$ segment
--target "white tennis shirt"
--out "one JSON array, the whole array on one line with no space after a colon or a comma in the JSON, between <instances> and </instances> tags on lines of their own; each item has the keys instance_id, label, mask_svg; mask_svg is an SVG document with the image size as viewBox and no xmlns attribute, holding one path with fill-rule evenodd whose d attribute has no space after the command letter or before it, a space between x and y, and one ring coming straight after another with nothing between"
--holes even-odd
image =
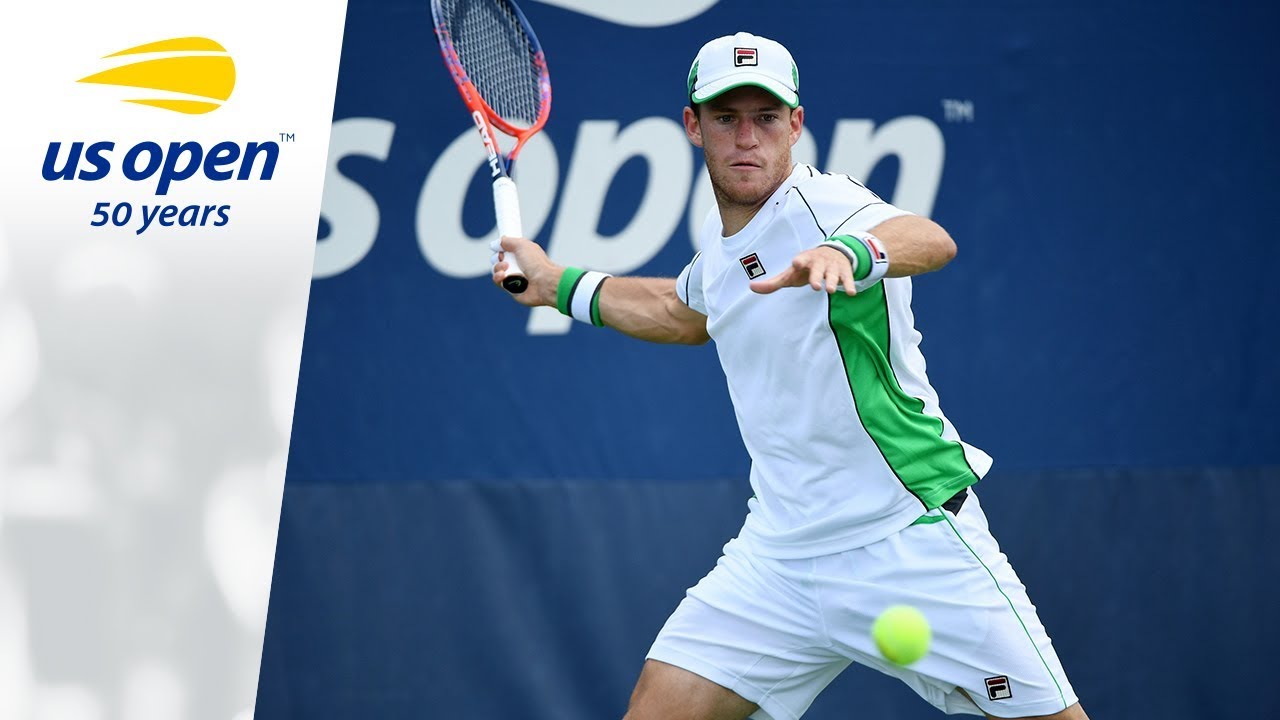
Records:
<instances>
[{"instance_id":1,"label":"white tennis shirt","mask_svg":"<svg viewBox=\"0 0 1280 720\"><path fill-rule=\"evenodd\" d=\"M800 287L761 296L748 288L750 279L770 276L788 268L794 256L831 236L870 230L890 218L910 214L887 203L849 176L826 174L800 163L745 228L724 238L718 210L712 209L702 227L698 253L677 278L677 294L689 307L708 316L708 331L715 341L744 443L752 460L750 482L755 493L741 536L760 555L777 558L816 557L870 544L904 528L986 474L992 461L983 451L964 443L940 410L937 394L928 382L910 305L912 286L910 278L889 278L851 297Z\"/></svg>"}]
</instances>

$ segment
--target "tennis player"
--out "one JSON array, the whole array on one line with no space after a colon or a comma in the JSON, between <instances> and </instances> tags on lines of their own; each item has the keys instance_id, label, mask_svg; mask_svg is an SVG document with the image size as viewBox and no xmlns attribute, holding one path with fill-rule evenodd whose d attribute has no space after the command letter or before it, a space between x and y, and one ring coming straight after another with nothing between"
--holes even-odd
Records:
<instances>
[{"instance_id":1,"label":"tennis player","mask_svg":"<svg viewBox=\"0 0 1280 720\"><path fill-rule=\"evenodd\" d=\"M675 279L616 277L552 263L539 246L524 238L502 238L500 249L517 257L531 285L514 299L525 305L547 305L584 322L655 342L699 344L714 338L751 465L749 514L713 570L686 594L653 643L625 716L630 720L791 720L801 717L821 690L853 661L897 677L941 711L1003 717L1086 718L1023 585L995 541L972 488L993 462L984 452L961 441L929 384L910 305L913 276L943 268L956 254L954 242L939 225L888 204L854 178L792 163L791 150L803 127L798 71L788 50L772 40L741 32L703 45L690 70L684 124L690 142L703 149L718 205L702 226L698 253ZM929 619L934 633L929 654L906 668L880 656L869 632L877 615L894 604L913 605ZM494 281L501 282L506 255L495 255Z\"/></svg>"}]
</instances>

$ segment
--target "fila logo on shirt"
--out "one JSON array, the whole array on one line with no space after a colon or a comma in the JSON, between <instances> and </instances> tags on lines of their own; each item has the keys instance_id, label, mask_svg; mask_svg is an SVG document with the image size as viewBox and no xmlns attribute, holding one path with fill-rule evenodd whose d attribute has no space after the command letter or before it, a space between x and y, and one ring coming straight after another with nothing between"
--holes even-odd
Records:
<instances>
[{"instance_id":1,"label":"fila logo on shirt","mask_svg":"<svg viewBox=\"0 0 1280 720\"><path fill-rule=\"evenodd\" d=\"M734 63L735 67L748 66L758 66L757 48L734 47Z\"/></svg>"},{"instance_id":2,"label":"fila logo on shirt","mask_svg":"<svg viewBox=\"0 0 1280 720\"><path fill-rule=\"evenodd\" d=\"M1007 676L997 676L984 679L989 699L993 701L997 700L1008 699L1012 697L1011 687Z\"/></svg>"},{"instance_id":3,"label":"fila logo on shirt","mask_svg":"<svg viewBox=\"0 0 1280 720\"><path fill-rule=\"evenodd\" d=\"M753 254L740 258L740 262L749 278L753 280L767 273L758 258L757 254Z\"/></svg>"}]
</instances>

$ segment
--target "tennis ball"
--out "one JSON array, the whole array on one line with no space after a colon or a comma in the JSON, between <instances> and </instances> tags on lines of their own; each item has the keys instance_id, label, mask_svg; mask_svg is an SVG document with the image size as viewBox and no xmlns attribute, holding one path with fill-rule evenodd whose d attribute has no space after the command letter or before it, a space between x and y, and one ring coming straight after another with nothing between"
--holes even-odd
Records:
<instances>
[{"instance_id":1,"label":"tennis ball","mask_svg":"<svg viewBox=\"0 0 1280 720\"><path fill-rule=\"evenodd\" d=\"M872 637L883 656L891 662L900 665L909 665L921 659L928 651L931 640L931 631L929 623L922 613L914 607L906 605L895 605L884 611L875 621L872 628Z\"/></svg>"}]
</instances>

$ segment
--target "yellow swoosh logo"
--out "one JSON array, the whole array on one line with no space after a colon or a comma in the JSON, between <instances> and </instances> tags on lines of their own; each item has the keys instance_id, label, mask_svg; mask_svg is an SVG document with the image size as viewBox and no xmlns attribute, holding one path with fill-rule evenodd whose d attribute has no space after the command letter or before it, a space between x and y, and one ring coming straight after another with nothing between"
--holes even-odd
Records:
<instances>
[{"instance_id":1,"label":"yellow swoosh logo","mask_svg":"<svg viewBox=\"0 0 1280 720\"><path fill-rule=\"evenodd\" d=\"M204 114L216 109L229 99L235 86L236 74L234 62L224 47L211 39L200 37L186 37L159 41L133 47L104 57L108 58L161 53L165 56L145 59L119 66L82 78L78 82L157 90L192 96L186 99L168 98L129 99L125 101L188 114Z\"/></svg>"}]
</instances>

